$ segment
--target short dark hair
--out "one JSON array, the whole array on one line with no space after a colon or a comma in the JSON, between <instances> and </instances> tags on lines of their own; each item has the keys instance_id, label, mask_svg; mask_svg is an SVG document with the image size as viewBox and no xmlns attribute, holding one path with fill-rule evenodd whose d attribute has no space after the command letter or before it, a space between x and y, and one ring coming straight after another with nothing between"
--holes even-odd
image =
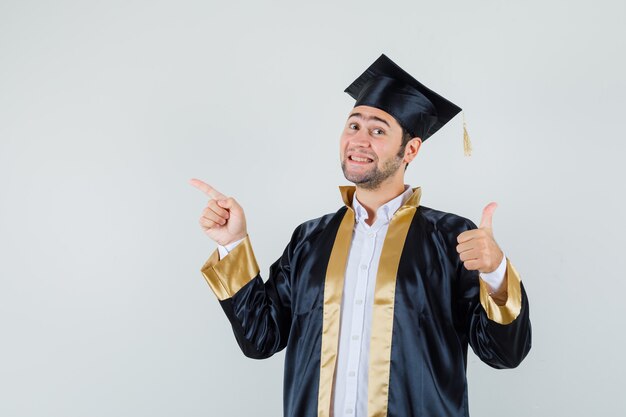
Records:
<instances>
[{"instance_id":1,"label":"short dark hair","mask_svg":"<svg viewBox=\"0 0 626 417\"><path fill-rule=\"evenodd\" d=\"M402 128L402 146L405 146L414 136L404 128Z\"/></svg>"},{"instance_id":2,"label":"short dark hair","mask_svg":"<svg viewBox=\"0 0 626 417\"><path fill-rule=\"evenodd\" d=\"M407 130L403 127L402 128L402 136L401 145L399 150L397 156L402 157L404 154L405 148L408 143L414 136ZM408 167L408 162L405 166L405 172Z\"/></svg>"}]
</instances>

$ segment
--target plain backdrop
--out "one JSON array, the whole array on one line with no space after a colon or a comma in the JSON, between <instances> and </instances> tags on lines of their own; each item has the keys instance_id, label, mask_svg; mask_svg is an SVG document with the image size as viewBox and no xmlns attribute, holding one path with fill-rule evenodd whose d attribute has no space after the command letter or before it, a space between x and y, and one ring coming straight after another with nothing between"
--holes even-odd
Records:
<instances>
[{"instance_id":1,"label":"plain backdrop","mask_svg":"<svg viewBox=\"0 0 626 417\"><path fill-rule=\"evenodd\" d=\"M622 1L357 1L56 1L0 0L0 415L8 417L45 416L281 416L283 352L263 362L243 357L218 302L198 270L215 248L196 223L208 199L186 182L194 176L237 198L246 211L251 239L263 274L282 251L295 227L303 221L337 210L342 205L337 186L345 183L338 160L338 137L353 102L342 90L383 52L421 81L463 107L475 150L472 157L463 156L461 115L425 143L406 174L406 183L423 188L422 204L480 221L482 208L491 200L500 203L494 215L494 235L521 273L530 297L534 344L529 356L516 370L496 371L469 355L470 410L473 416L624 415L624 356L624 218L626 74L626 4Z\"/></svg>"}]
</instances>

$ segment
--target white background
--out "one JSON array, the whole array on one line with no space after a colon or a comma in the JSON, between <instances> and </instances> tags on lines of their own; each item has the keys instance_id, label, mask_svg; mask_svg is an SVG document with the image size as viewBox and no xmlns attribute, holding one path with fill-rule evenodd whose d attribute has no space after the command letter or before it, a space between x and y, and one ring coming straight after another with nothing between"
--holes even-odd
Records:
<instances>
[{"instance_id":1,"label":"white background","mask_svg":"<svg viewBox=\"0 0 626 417\"><path fill-rule=\"evenodd\" d=\"M626 2L608 1L321 2L215 1L0 1L0 416L277 416L282 414L282 353L262 362L245 358L238 349L227 320L198 269L216 246L200 231L197 221L207 199L186 182L196 176L238 199L246 210L251 238L263 273L279 255L297 224L341 207L338 184L346 184L338 162L338 137L353 102L342 90L383 52L420 80L464 108L474 146L472 158L463 157L461 116L426 142L407 172L406 182L423 188L422 204L480 221L481 209L491 200L500 203L494 217L494 235L522 274L530 298L534 344L528 358L515 370L495 371L469 355L470 408L473 416L621 415L626 411L623 395L624 355L624 181L626 66Z\"/></svg>"}]
</instances>

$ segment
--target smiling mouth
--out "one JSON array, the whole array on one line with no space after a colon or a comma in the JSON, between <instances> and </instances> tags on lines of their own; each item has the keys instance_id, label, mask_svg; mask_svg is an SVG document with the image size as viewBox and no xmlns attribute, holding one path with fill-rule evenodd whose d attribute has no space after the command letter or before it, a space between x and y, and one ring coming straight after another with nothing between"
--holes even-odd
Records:
<instances>
[{"instance_id":1,"label":"smiling mouth","mask_svg":"<svg viewBox=\"0 0 626 417\"><path fill-rule=\"evenodd\" d=\"M365 157L359 157L351 155L348 158L350 161L360 163L369 163L373 162L373 159Z\"/></svg>"}]
</instances>

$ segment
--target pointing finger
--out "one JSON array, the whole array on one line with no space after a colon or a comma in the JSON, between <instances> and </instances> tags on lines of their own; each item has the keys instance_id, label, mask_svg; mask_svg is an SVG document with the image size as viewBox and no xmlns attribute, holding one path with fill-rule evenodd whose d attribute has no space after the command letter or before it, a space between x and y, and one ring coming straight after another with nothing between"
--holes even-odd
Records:
<instances>
[{"instance_id":1,"label":"pointing finger","mask_svg":"<svg viewBox=\"0 0 626 417\"><path fill-rule=\"evenodd\" d=\"M202 191L209 196L214 199L223 199L227 197L221 193L211 186L198 179L192 179L188 182L192 185Z\"/></svg>"}]
</instances>

